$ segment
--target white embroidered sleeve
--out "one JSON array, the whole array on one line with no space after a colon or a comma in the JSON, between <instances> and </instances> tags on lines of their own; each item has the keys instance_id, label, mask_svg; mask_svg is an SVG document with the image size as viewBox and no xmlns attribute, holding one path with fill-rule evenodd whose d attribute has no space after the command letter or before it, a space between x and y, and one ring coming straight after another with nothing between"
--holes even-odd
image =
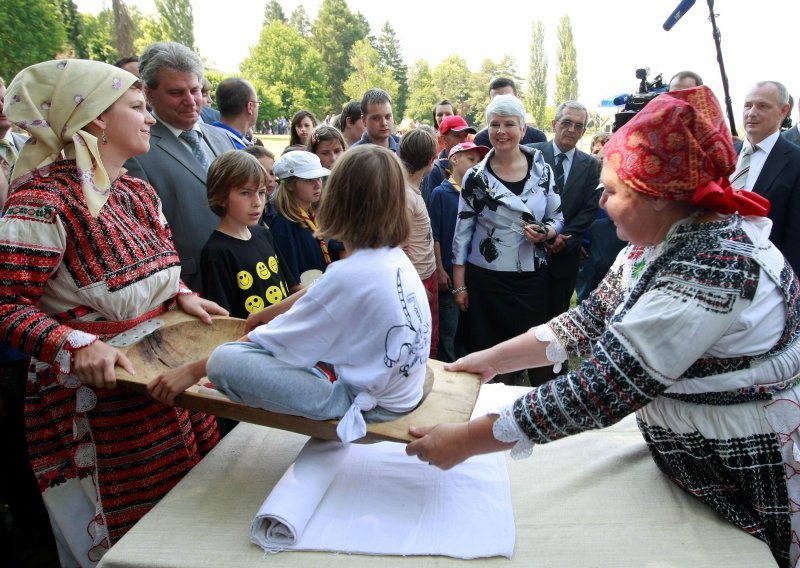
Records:
<instances>
[{"instance_id":1,"label":"white embroidered sleeve","mask_svg":"<svg viewBox=\"0 0 800 568\"><path fill-rule=\"evenodd\" d=\"M496 440L507 443L514 443L510 454L512 458L516 460L526 458L531 455L534 445L521 430L513 415L513 404L501 408L497 413L498 417L494 423L492 429L493 435Z\"/></svg>"},{"instance_id":2,"label":"white embroidered sleeve","mask_svg":"<svg viewBox=\"0 0 800 568\"><path fill-rule=\"evenodd\" d=\"M547 359L554 364L554 372L559 373L562 367L562 363L568 360L568 353L564 346L560 343L558 339L548 324L543 324L534 328L534 334L536 339L544 343L548 343L545 352Z\"/></svg>"}]
</instances>

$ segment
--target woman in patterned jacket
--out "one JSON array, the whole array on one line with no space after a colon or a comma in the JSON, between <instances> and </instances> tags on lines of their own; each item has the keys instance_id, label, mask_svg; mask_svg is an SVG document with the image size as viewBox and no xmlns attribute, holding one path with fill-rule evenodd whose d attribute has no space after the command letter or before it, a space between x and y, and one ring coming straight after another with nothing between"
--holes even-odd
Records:
<instances>
[{"instance_id":1,"label":"woman in patterned jacket","mask_svg":"<svg viewBox=\"0 0 800 568\"><path fill-rule=\"evenodd\" d=\"M531 454L534 446L586 430L607 427L636 410L640 428L657 465L670 479L767 544L780 566L795 566L800 556L800 475L800 433L800 285L789 264L770 242L769 202L756 194L731 189L728 179L737 161L719 104L707 86L664 94L654 99L606 144L601 204L615 223L620 238L630 241L596 291L580 306L495 347L461 359L447 368L477 372L485 379L515 369L563 362L569 355L591 355L577 369L531 391L507 407L466 424L411 430L420 438L408 446L409 453L446 469L475 454L511 448L512 458Z\"/></svg>"},{"instance_id":2,"label":"woman in patterned jacket","mask_svg":"<svg viewBox=\"0 0 800 568\"><path fill-rule=\"evenodd\" d=\"M124 161L149 149L149 129L153 123L136 76L105 63L77 60L43 62L21 71L8 88L4 112L14 123L30 132L31 138L20 153L13 172L12 189L0 227L0 340L33 356L27 385L26 430L31 463L50 516L62 566L91 566L219 440L214 417L169 407L115 384L115 363L133 373L131 361L104 341L175 306L210 323L210 313L226 314L222 308L193 294L180 282L180 263L153 187L124 173Z\"/></svg>"},{"instance_id":3,"label":"woman in patterned jacket","mask_svg":"<svg viewBox=\"0 0 800 568\"><path fill-rule=\"evenodd\" d=\"M564 225L560 196L553 190L554 181L551 170L540 151L520 144L525 131L525 109L514 95L498 95L486 108L488 131L493 148L478 165L468 171L463 180L453 241L453 295L462 313L458 333L471 353L513 337L532 326L546 321L549 315L546 269L547 257L545 242L560 233ZM501 382L514 383L521 378L517 374L497 377Z\"/></svg>"}]
</instances>

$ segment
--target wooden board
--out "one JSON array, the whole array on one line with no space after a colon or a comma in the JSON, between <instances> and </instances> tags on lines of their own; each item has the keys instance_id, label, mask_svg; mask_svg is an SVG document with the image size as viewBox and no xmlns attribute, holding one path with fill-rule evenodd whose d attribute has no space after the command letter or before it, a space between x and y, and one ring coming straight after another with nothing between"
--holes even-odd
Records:
<instances>
[{"instance_id":1,"label":"wooden board","mask_svg":"<svg viewBox=\"0 0 800 568\"><path fill-rule=\"evenodd\" d=\"M236 318L216 317L210 326L180 311L172 311L153 319L163 321L163 327L141 337L134 329L130 335L136 343L121 348L132 361L137 372L133 376L117 366L116 373L118 382L147 395L146 385L159 375L190 361L206 357L220 344L238 339L244 335L244 321ZM408 433L409 426L429 426L444 422L465 422L469 419L477 399L480 384L477 376L469 373L457 373L445 371L440 361L428 360L424 399L415 410L402 418L389 422L368 425L368 435L357 442L391 441L408 442L413 440ZM204 378L176 399L176 405L189 409L202 411L218 416L295 432L327 440L336 440L336 421L316 421L294 416L275 413L233 402L218 391L202 386L208 380Z\"/></svg>"}]
</instances>

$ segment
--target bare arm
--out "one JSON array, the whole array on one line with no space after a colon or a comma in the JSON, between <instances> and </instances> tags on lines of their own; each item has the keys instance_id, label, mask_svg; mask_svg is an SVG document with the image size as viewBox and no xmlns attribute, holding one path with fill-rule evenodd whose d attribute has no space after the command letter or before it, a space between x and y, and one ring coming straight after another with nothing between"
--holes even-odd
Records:
<instances>
[{"instance_id":1,"label":"bare arm","mask_svg":"<svg viewBox=\"0 0 800 568\"><path fill-rule=\"evenodd\" d=\"M245 331L248 333L260 325L268 323L278 316L288 311L298 299L305 295L307 288L301 288L282 301L250 315L246 321Z\"/></svg>"},{"instance_id":2,"label":"bare arm","mask_svg":"<svg viewBox=\"0 0 800 568\"><path fill-rule=\"evenodd\" d=\"M482 382L486 382L496 375L516 371L522 369L551 365L552 361L548 361L545 350L549 343L540 341L535 337L533 329L525 333L497 345L489 349L476 352L461 358L454 362L445 365L445 369L449 371L461 371L472 372L480 375Z\"/></svg>"}]
</instances>

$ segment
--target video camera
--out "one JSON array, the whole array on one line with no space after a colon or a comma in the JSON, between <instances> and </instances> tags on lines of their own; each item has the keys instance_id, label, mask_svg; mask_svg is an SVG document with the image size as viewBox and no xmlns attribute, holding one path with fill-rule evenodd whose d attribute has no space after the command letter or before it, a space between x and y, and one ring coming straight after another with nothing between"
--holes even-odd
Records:
<instances>
[{"instance_id":1,"label":"video camera","mask_svg":"<svg viewBox=\"0 0 800 568\"><path fill-rule=\"evenodd\" d=\"M636 70L636 78L640 80L640 85L636 94L626 95L622 95L614 99L614 105L624 105L624 109L616 114L612 132L615 132L632 118L654 98L660 94L668 91L668 86L664 84L662 74L658 74L655 78L653 82L648 82L649 68L640 68Z\"/></svg>"}]
</instances>

